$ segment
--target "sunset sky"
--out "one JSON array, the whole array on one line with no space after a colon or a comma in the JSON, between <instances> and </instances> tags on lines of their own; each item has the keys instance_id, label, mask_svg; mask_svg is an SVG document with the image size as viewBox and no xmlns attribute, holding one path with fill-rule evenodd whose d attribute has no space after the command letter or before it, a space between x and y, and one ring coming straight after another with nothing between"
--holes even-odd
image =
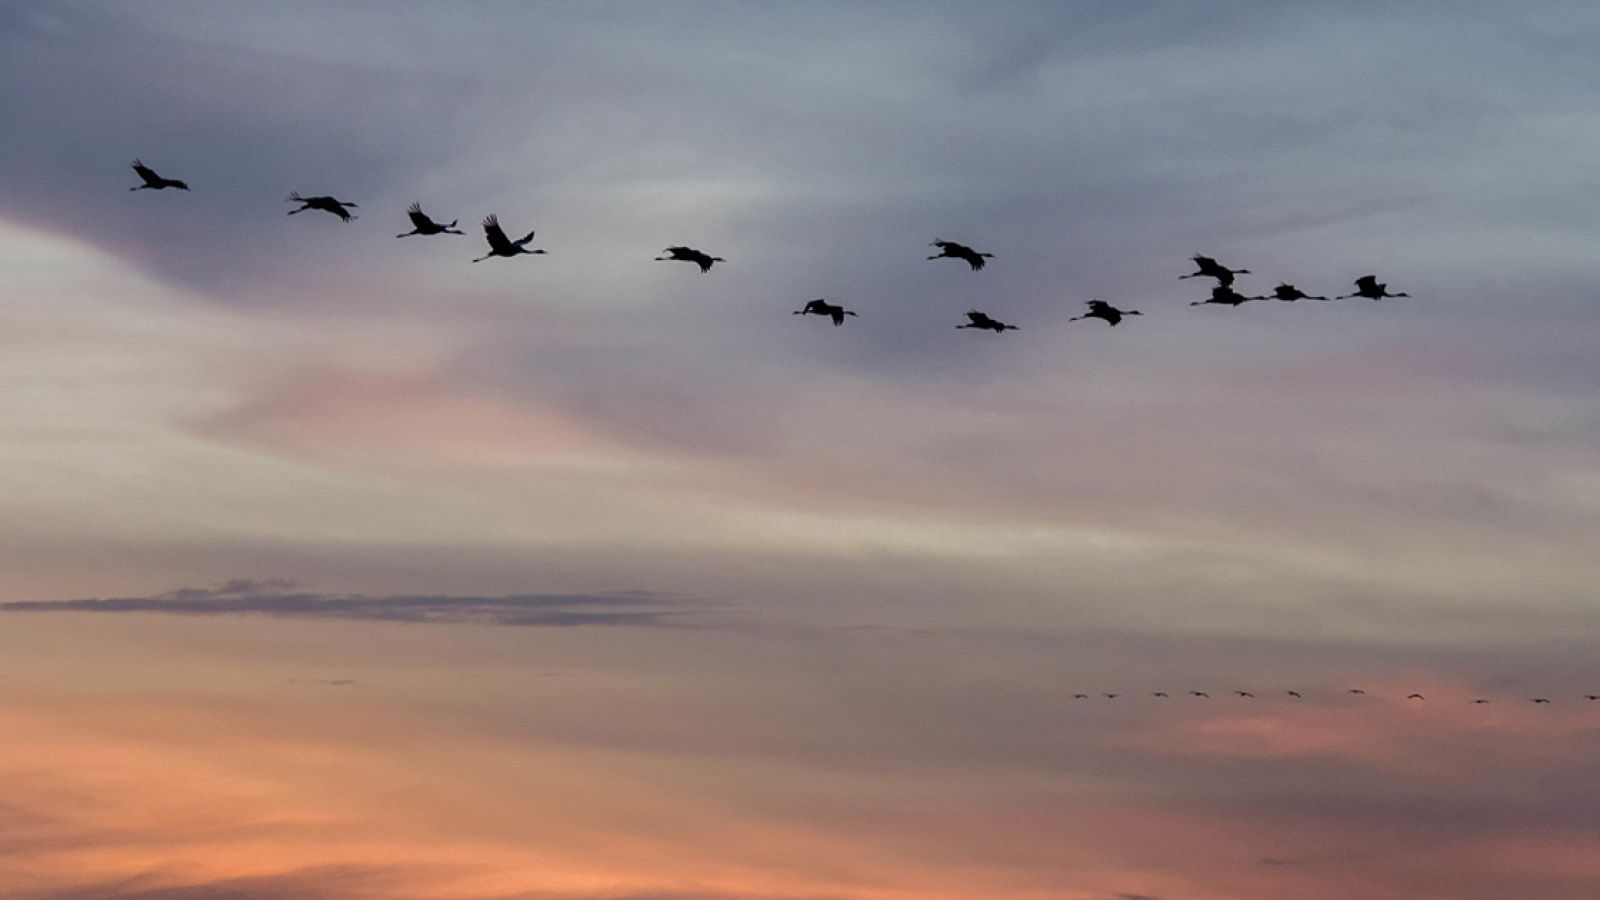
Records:
<instances>
[{"instance_id":1,"label":"sunset sky","mask_svg":"<svg viewBox=\"0 0 1600 900\"><path fill-rule=\"evenodd\" d=\"M736 900L1059 898L1066 900L1576 900L1600 895L1600 701L1600 428L1600 11L1591 4L1035 3L145 3L0 4L0 897L4 900ZM1184 279L1197 252L1247 270L1239 290L1261 295L1283 280L1331 297L1370 272L1410 299L1193 307L1210 282ZM491 213L549 255L487 260L479 219ZM290 191L355 201L357 220L285 212ZM995 253L985 271L927 257L937 237ZM399 239L410 202L468 234ZM1068 321L1092 297L1144 313L1118 326ZM709 273L652 257L680 243L727 258ZM818 296L859 312L842 327L790 313ZM193 191L133 191L135 156ZM972 308L1021 326L1002 335L955 329Z\"/></svg>"}]
</instances>

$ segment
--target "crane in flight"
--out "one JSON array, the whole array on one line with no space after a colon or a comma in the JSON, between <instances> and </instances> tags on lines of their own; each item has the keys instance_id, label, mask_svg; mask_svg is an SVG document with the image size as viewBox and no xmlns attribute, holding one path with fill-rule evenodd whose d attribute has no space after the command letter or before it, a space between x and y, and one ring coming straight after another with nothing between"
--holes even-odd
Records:
<instances>
[{"instance_id":1,"label":"crane in flight","mask_svg":"<svg viewBox=\"0 0 1600 900\"><path fill-rule=\"evenodd\" d=\"M336 216L346 223L357 217L350 214L349 209L358 208L357 203L340 201L330 196L318 196L305 198L295 192L288 197L285 202L294 202L302 204L299 208L289 211L287 215L292 215L308 210L318 210L327 212Z\"/></svg>"},{"instance_id":2,"label":"crane in flight","mask_svg":"<svg viewBox=\"0 0 1600 900\"><path fill-rule=\"evenodd\" d=\"M820 298L806 303L802 309L794 311L793 315L814 315L831 317L836 327L843 324L845 316L858 316L855 312L845 309L839 305L831 304Z\"/></svg>"},{"instance_id":3,"label":"crane in flight","mask_svg":"<svg viewBox=\"0 0 1600 900\"><path fill-rule=\"evenodd\" d=\"M407 214L414 227L412 231L396 235L397 239L414 235L425 235L452 234L461 235L465 233L455 229L458 220L453 220L447 224L440 224L435 222L421 210L420 204L415 202L407 209Z\"/></svg>"},{"instance_id":4,"label":"crane in flight","mask_svg":"<svg viewBox=\"0 0 1600 900\"><path fill-rule=\"evenodd\" d=\"M537 255L547 253L542 249L529 250L526 245L533 240L535 232L531 231L517 241L509 240L495 214L491 214L481 221L490 250L485 256L471 260L475 263L497 256L509 258L520 254Z\"/></svg>"},{"instance_id":5,"label":"crane in flight","mask_svg":"<svg viewBox=\"0 0 1600 900\"><path fill-rule=\"evenodd\" d=\"M142 163L140 159L135 159L130 165L144 183L127 190L132 191L147 189L156 190L171 188L189 191L188 185L180 180L164 178Z\"/></svg>"},{"instance_id":6,"label":"crane in flight","mask_svg":"<svg viewBox=\"0 0 1600 900\"><path fill-rule=\"evenodd\" d=\"M713 257L706 253L686 246L673 246L662 251L667 256L659 256L654 259L658 261L683 261L696 263L703 274L710 271L714 263L726 261L719 257Z\"/></svg>"},{"instance_id":7,"label":"crane in flight","mask_svg":"<svg viewBox=\"0 0 1600 900\"><path fill-rule=\"evenodd\" d=\"M968 246L955 242L936 240L929 245L941 249L939 254L927 257L928 261L943 258L956 258L967 262L973 271L982 270L986 264L986 259L993 258L993 254L985 252L979 252Z\"/></svg>"},{"instance_id":8,"label":"crane in flight","mask_svg":"<svg viewBox=\"0 0 1600 900\"><path fill-rule=\"evenodd\" d=\"M1287 283L1281 283L1274 289L1272 297L1281 301L1292 302L1304 299L1310 299L1322 301L1331 299L1325 296L1315 296L1306 294L1295 286Z\"/></svg>"},{"instance_id":9,"label":"crane in flight","mask_svg":"<svg viewBox=\"0 0 1600 900\"><path fill-rule=\"evenodd\" d=\"M1189 306L1200 306L1214 304L1236 307L1246 302L1263 299L1259 297L1251 297L1240 294L1229 285L1218 285L1212 289L1211 297L1205 300L1191 302Z\"/></svg>"},{"instance_id":10,"label":"crane in flight","mask_svg":"<svg viewBox=\"0 0 1600 900\"><path fill-rule=\"evenodd\" d=\"M969 320L968 324L956 326L957 329L985 329L993 331L998 334L1006 330L1021 330L1016 326L1007 324L994 319L983 312L974 310L966 313Z\"/></svg>"},{"instance_id":11,"label":"crane in flight","mask_svg":"<svg viewBox=\"0 0 1600 900\"><path fill-rule=\"evenodd\" d=\"M1098 318L1106 321L1109 325L1114 327L1126 316L1143 316L1139 310L1120 310L1103 301L1096 299L1087 301L1089 312L1073 317L1069 321L1077 321L1090 318Z\"/></svg>"},{"instance_id":12,"label":"crane in flight","mask_svg":"<svg viewBox=\"0 0 1600 900\"><path fill-rule=\"evenodd\" d=\"M1357 287L1357 291L1351 294L1340 296L1334 299L1346 299L1358 297L1375 300L1380 300L1386 298L1398 298L1409 297L1409 293L1388 293L1386 283L1378 283L1375 275L1366 275L1357 279L1354 283Z\"/></svg>"},{"instance_id":13,"label":"crane in flight","mask_svg":"<svg viewBox=\"0 0 1600 900\"><path fill-rule=\"evenodd\" d=\"M1188 275L1179 276L1180 280L1189 278L1204 277L1215 278L1221 286L1227 287L1231 286L1237 274L1249 274L1250 270L1245 269L1233 270L1221 265L1216 259L1199 254L1195 254L1192 258L1197 267L1197 271Z\"/></svg>"}]
</instances>

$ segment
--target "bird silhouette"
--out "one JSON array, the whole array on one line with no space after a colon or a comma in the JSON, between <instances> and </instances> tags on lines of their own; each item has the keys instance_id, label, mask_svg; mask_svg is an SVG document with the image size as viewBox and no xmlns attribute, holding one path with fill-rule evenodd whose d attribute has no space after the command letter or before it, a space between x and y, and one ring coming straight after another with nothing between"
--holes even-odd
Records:
<instances>
[{"instance_id":1,"label":"bird silhouette","mask_svg":"<svg viewBox=\"0 0 1600 900\"><path fill-rule=\"evenodd\" d=\"M1216 279L1221 286L1227 287L1232 285L1237 274L1247 274L1251 272L1245 269L1233 270L1221 265L1217 260L1197 253L1192 258L1197 267L1197 271L1186 276L1179 276L1180 280L1189 278L1202 277L1211 277Z\"/></svg>"},{"instance_id":2,"label":"bird silhouette","mask_svg":"<svg viewBox=\"0 0 1600 900\"><path fill-rule=\"evenodd\" d=\"M475 263L497 256L509 258L520 254L535 255L547 253L542 249L528 250L526 246L533 239L535 232L531 231L517 241L510 241L501 227L496 214L490 214L481 223L491 250L485 256L471 260Z\"/></svg>"},{"instance_id":3,"label":"bird silhouette","mask_svg":"<svg viewBox=\"0 0 1600 900\"><path fill-rule=\"evenodd\" d=\"M1600 700L1600 695L1592 694L1587 694L1583 696L1587 700L1591 701L1595 701Z\"/></svg>"},{"instance_id":4,"label":"bird silhouette","mask_svg":"<svg viewBox=\"0 0 1600 900\"><path fill-rule=\"evenodd\" d=\"M1210 697L1209 693L1202 691L1190 691L1188 692L1192 697L1203 698L1208 698Z\"/></svg>"},{"instance_id":5,"label":"bird silhouette","mask_svg":"<svg viewBox=\"0 0 1600 900\"><path fill-rule=\"evenodd\" d=\"M1167 692L1152 692L1152 697L1161 698L1168 698L1169 696Z\"/></svg>"},{"instance_id":6,"label":"bird silhouette","mask_svg":"<svg viewBox=\"0 0 1600 900\"><path fill-rule=\"evenodd\" d=\"M337 216L347 223L357 217L350 214L349 209L358 208L356 203L340 201L330 196L320 196L305 198L297 193L292 193L284 202L295 202L303 204L299 208L289 211L288 215L292 215L308 210L321 210Z\"/></svg>"},{"instance_id":7,"label":"bird silhouette","mask_svg":"<svg viewBox=\"0 0 1600 900\"><path fill-rule=\"evenodd\" d=\"M1347 691L1348 694L1355 695L1365 695L1366 692L1362 689L1356 688L1352 688Z\"/></svg>"},{"instance_id":8,"label":"bird silhouette","mask_svg":"<svg viewBox=\"0 0 1600 900\"><path fill-rule=\"evenodd\" d=\"M1236 690L1231 693L1242 698L1254 698L1254 694L1248 691Z\"/></svg>"},{"instance_id":9,"label":"bird silhouette","mask_svg":"<svg viewBox=\"0 0 1600 900\"><path fill-rule=\"evenodd\" d=\"M1114 699L1120 695L1116 693L1105 693L1101 695L1107 699Z\"/></svg>"},{"instance_id":10,"label":"bird silhouette","mask_svg":"<svg viewBox=\"0 0 1600 900\"><path fill-rule=\"evenodd\" d=\"M1474 704L1487 704L1491 701L1481 698L1470 701Z\"/></svg>"},{"instance_id":11,"label":"bird silhouette","mask_svg":"<svg viewBox=\"0 0 1600 900\"><path fill-rule=\"evenodd\" d=\"M1315 296L1306 294L1292 284L1281 283L1274 289L1273 296L1276 300L1292 302L1304 299L1312 299L1322 301L1331 299L1325 296Z\"/></svg>"},{"instance_id":12,"label":"bird silhouette","mask_svg":"<svg viewBox=\"0 0 1600 900\"><path fill-rule=\"evenodd\" d=\"M955 326L959 329L971 328L992 330L996 333L1001 333L1006 330L1020 330L1016 326L1003 323L990 317L986 313L974 310L966 313L970 324Z\"/></svg>"},{"instance_id":13,"label":"bird silhouette","mask_svg":"<svg viewBox=\"0 0 1600 900\"><path fill-rule=\"evenodd\" d=\"M1357 287L1357 292L1340 296L1334 299L1345 299L1358 297L1376 300L1387 298L1395 298L1410 297L1408 293L1387 293L1387 283L1377 283L1375 275L1366 275L1357 279L1354 283Z\"/></svg>"},{"instance_id":14,"label":"bird silhouette","mask_svg":"<svg viewBox=\"0 0 1600 900\"><path fill-rule=\"evenodd\" d=\"M1073 699L1088 699L1090 695L1083 693L1076 693L1072 695Z\"/></svg>"},{"instance_id":15,"label":"bird silhouette","mask_svg":"<svg viewBox=\"0 0 1600 900\"><path fill-rule=\"evenodd\" d=\"M458 220L453 220L449 223L443 225L435 222L422 211L419 203L414 203L407 209L407 214L414 226L413 230L396 236L398 238L415 235L425 235L452 234L461 235L465 232L454 230Z\"/></svg>"},{"instance_id":16,"label":"bird silhouette","mask_svg":"<svg viewBox=\"0 0 1600 900\"><path fill-rule=\"evenodd\" d=\"M804 315L808 314L831 317L836 327L843 324L845 316L858 316L855 312L847 310L841 306L828 303L823 299L819 298L806 303L802 309L794 311L793 315Z\"/></svg>"},{"instance_id":17,"label":"bird silhouette","mask_svg":"<svg viewBox=\"0 0 1600 900\"><path fill-rule=\"evenodd\" d=\"M1552 702L1547 698L1530 698L1530 702L1537 704L1549 704Z\"/></svg>"},{"instance_id":18,"label":"bird silhouette","mask_svg":"<svg viewBox=\"0 0 1600 900\"><path fill-rule=\"evenodd\" d=\"M661 252L669 255L656 257L655 261L681 261L692 262L698 265L702 273L709 272L715 262L726 262L721 257L713 257L701 251L685 246L672 246Z\"/></svg>"},{"instance_id":19,"label":"bird silhouette","mask_svg":"<svg viewBox=\"0 0 1600 900\"><path fill-rule=\"evenodd\" d=\"M1422 694L1418 693L1413 693L1408 695L1407 700L1425 700L1425 698Z\"/></svg>"},{"instance_id":20,"label":"bird silhouette","mask_svg":"<svg viewBox=\"0 0 1600 900\"><path fill-rule=\"evenodd\" d=\"M1249 301L1263 299L1259 297L1252 297L1239 294L1232 287L1225 285L1218 285L1212 289L1211 297L1206 300L1191 302L1189 306L1201 306L1210 304L1227 305L1235 307Z\"/></svg>"},{"instance_id":21,"label":"bird silhouette","mask_svg":"<svg viewBox=\"0 0 1600 900\"><path fill-rule=\"evenodd\" d=\"M1091 318L1098 318L1106 321L1109 325L1114 327L1126 316L1142 316L1142 312L1135 310L1120 310L1103 301L1095 299L1086 302L1090 312L1070 318L1068 322Z\"/></svg>"},{"instance_id":22,"label":"bird silhouette","mask_svg":"<svg viewBox=\"0 0 1600 900\"><path fill-rule=\"evenodd\" d=\"M1291 690L1285 692L1286 695L1293 698L1299 699L1303 696L1299 692Z\"/></svg>"},{"instance_id":23,"label":"bird silhouette","mask_svg":"<svg viewBox=\"0 0 1600 900\"><path fill-rule=\"evenodd\" d=\"M929 245L940 248L940 253L926 258L930 260L945 258L954 258L966 261L973 271L982 270L986 264L985 260L994 256L990 253L981 253L969 247L959 243L940 240L936 240Z\"/></svg>"},{"instance_id":24,"label":"bird silhouette","mask_svg":"<svg viewBox=\"0 0 1600 900\"><path fill-rule=\"evenodd\" d=\"M172 188L187 191L191 190L186 183L180 180L163 178L151 169L143 164L140 159L135 159L130 165L144 183L138 186L129 188L128 191L133 191L146 189L157 190Z\"/></svg>"}]
</instances>

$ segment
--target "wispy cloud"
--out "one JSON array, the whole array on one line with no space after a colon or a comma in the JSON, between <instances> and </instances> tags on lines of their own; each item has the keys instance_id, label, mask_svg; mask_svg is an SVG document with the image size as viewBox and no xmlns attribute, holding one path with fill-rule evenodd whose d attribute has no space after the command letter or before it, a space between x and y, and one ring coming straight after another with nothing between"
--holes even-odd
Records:
<instances>
[{"instance_id":1,"label":"wispy cloud","mask_svg":"<svg viewBox=\"0 0 1600 900\"><path fill-rule=\"evenodd\" d=\"M79 612L96 613L155 613L198 616L227 615L256 615L286 618L320 618L409 623L563 627L593 625L669 626L689 610L673 599L652 592L632 591L604 594L521 594L486 596L330 594L300 590L291 582L273 579L263 580L237 579L209 588L180 588L157 595L48 601L20 601L0 604L0 612L17 613Z\"/></svg>"}]
</instances>

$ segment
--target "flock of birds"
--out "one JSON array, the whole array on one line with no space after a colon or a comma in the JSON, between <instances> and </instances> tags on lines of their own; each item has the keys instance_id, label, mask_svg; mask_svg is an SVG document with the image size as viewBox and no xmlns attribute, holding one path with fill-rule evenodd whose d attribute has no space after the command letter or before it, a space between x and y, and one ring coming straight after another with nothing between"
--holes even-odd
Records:
<instances>
[{"instance_id":1,"label":"flock of birds","mask_svg":"<svg viewBox=\"0 0 1600 900\"><path fill-rule=\"evenodd\" d=\"M1236 307L1247 302L1273 300L1291 302L1306 299L1323 301L1362 298L1374 300L1409 297L1407 293L1390 293L1374 274L1355 279L1356 292L1331 298L1307 294L1294 285L1280 282L1271 295L1247 296L1234 289L1235 276L1250 273L1248 269L1230 269L1213 258L1197 254L1192 258L1198 270L1181 278L1212 278L1217 282L1208 299L1192 302L1190 306L1221 305ZM517 240L511 240L494 213L481 222L489 250L485 255L472 260L475 264L494 257L511 258L521 255L543 255L548 251L528 248L536 234L531 230ZM310 210L327 212L347 223L357 218L351 211L359 205L330 196L305 197L292 192L286 201L301 204L287 214L293 215ZM954 259L966 262L973 271L982 270L994 255L953 241L938 239L929 244L940 251L926 259ZM395 237L465 234L456 228L457 219L443 225L429 217L416 202L406 212L414 228ZM655 261L677 261L694 263L705 274L724 259L687 246L668 246ZM163 177L136 158L131 165L143 183L128 190L190 190L184 181ZM1114 327L1127 317L1144 315L1138 310L1121 310L1100 299L1087 300L1088 311L1069 320L1099 319ZM835 326L842 326L846 317L856 317L857 313L820 298L808 302L793 314L829 317ZM967 322L956 329L986 330L997 334L1020 329L979 310L967 311Z\"/></svg>"},{"instance_id":2,"label":"flock of birds","mask_svg":"<svg viewBox=\"0 0 1600 900\"><path fill-rule=\"evenodd\" d=\"M1241 699L1255 699L1257 694L1246 690L1232 690L1231 695ZM1189 690L1188 696L1198 699L1211 699L1211 693L1199 690ZM1293 700L1300 700L1305 697L1301 692L1294 690L1284 690L1282 695ZM1536 704L1551 704L1553 699L1546 697L1530 697L1526 701ZM1347 695L1364 696L1368 693L1362 688L1350 688L1345 691ZM1410 701L1423 701L1427 699L1422 693L1412 692L1405 698ZM1099 694L1103 699L1116 699L1124 695L1113 691ZM1170 698L1170 694L1163 691L1150 692L1150 697L1163 699ZM1473 705L1485 705L1492 701L1487 698L1479 697L1469 701ZM1073 693L1072 700L1089 700L1092 695L1088 693ZM1600 694L1583 694L1582 699L1589 701L1600 701Z\"/></svg>"}]
</instances>

